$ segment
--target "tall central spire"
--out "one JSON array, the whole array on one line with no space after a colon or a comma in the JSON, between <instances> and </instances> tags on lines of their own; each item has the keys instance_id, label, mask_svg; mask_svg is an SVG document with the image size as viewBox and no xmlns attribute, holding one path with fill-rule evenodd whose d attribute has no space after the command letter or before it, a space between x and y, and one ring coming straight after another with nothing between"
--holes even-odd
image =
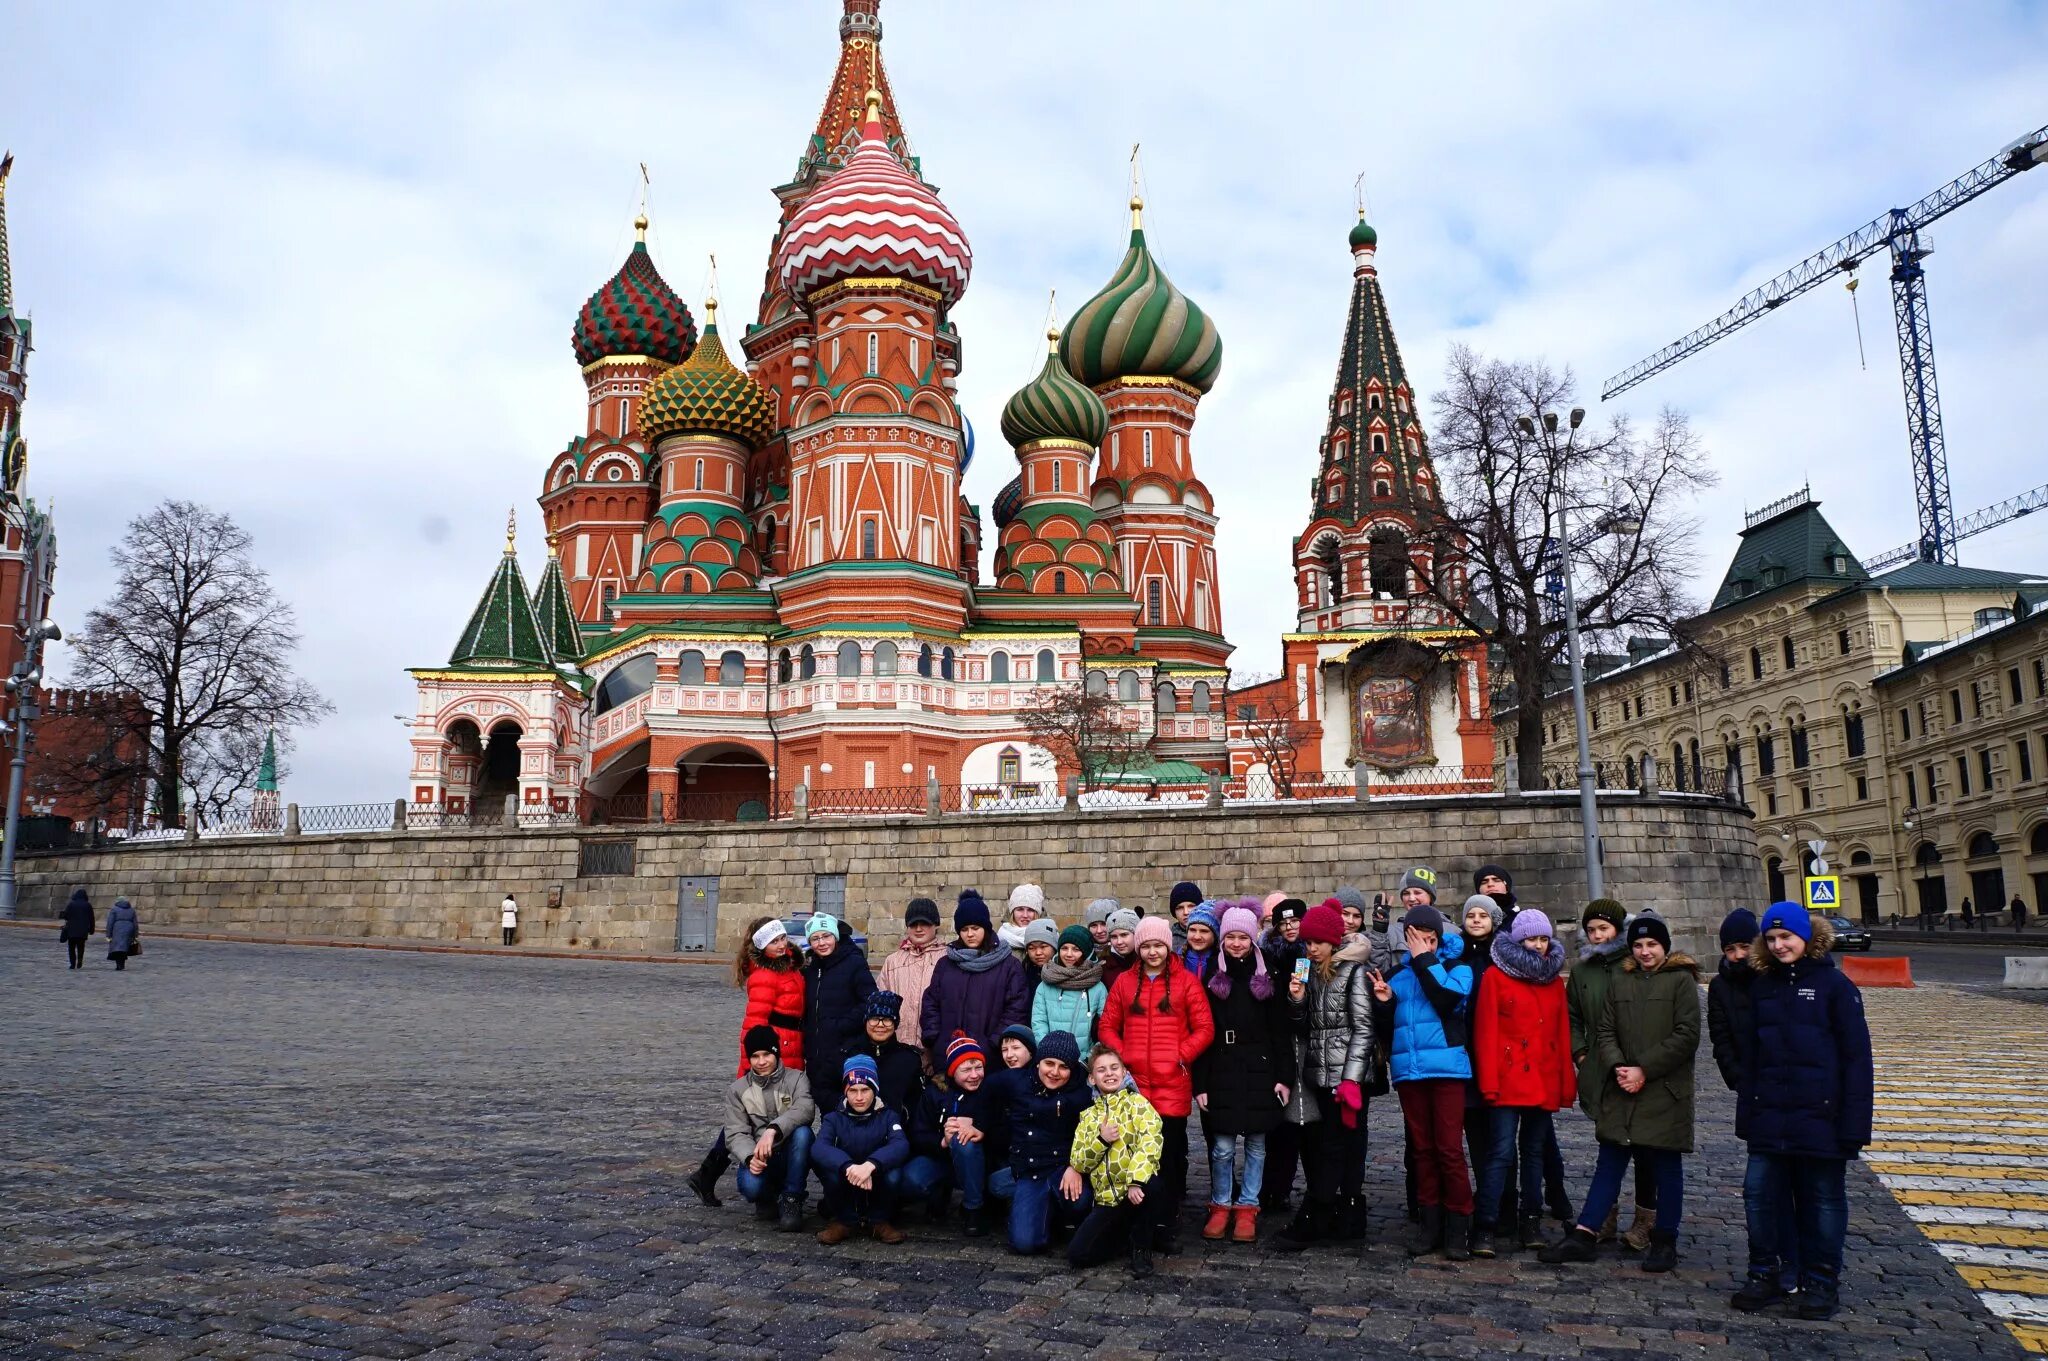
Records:
<instances>
[{"instance_id":1,"label":"tall central spire","mask_svg":"<svg viewBox=\"0 0 2048 1361\"><path fill-rule=\"evenodd\" d=\"M813 133L799 161L795 176L778 192L788 204L792 191L800 198L821 179L840 166L858 144L866 115L866 97L871 90L881 96L881 123L885 141L916 174L918 163L905 154L906 140L880 53L882 27L878 14L879 0L843 0L844 10L839 27L842 51Z\"/></svg>"},{"instance_id":2,"label":"tall central spire","mask_svg":"<svg viewBox=\"0 0 2048 1361\"><path fill-rule=\"evenodd\" d=\"M13 157L10 151L0 155L0 317L11 317L13 310L13 293L6 216L6 186L13 164Z\"/></svg>"}]
</instances>

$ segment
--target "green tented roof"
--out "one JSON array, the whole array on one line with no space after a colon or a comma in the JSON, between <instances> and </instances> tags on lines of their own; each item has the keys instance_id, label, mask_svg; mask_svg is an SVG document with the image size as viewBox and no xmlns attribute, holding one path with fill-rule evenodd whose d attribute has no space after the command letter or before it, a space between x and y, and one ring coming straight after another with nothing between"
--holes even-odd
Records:
<instances>
[{"instance_id":1,"label":"green tented roof","mask_svg":"<svg viewBox=\"0 0 2048 1361\"><path fill-rule=\"evenodd\" d=\"M534 599L534 611L548 649L558 662L574 662L582 656L583 646L580 630L571 611L559 558L551 554Z\"/></svg>"},{"instance_id":2,"label":"green tented roof","mask_svg":"<svg viewBox=\"0 0 2048 1361\"><path fill-rule=\"evenodd\" d=\"M501 665L550 666L553 660L514 552L508 546L450 657L450 666Z\"/></svg>"},{"instance_id":3,"label":"green tented roof","mask_svg":"<svg viewBox=\"0 0 2048 1361\"><path fill-rule=\"evenodd\" d=\"M1871 578L1820 512L1820 503L1802 495L1783 512L1744 528L1738 549L1713 598L1709 612L1791 585L1816 583L1844 586L1868 582Z\"/></svg>"}]
</instances>

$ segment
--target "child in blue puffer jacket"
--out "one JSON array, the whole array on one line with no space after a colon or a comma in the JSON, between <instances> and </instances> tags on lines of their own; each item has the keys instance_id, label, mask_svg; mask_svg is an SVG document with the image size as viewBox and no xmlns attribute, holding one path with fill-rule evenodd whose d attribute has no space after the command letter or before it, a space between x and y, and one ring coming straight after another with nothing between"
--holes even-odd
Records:
<instances>
[{"instance_id":1,"label":"child in blue puffer jacket","mask_svg":"<svg viewBox=\"0 0 2048 1361\"><path fill-rule=\"evenodd\" d=\"M905 1165L912 1153L900 1116L880 1103L878 1068L872 1056L857 1054L845 1059L842 1071L842 1106L823 1117L810 1157L823 1187L822 1209L830 1223L816 1236L821 1245L834 1246L852 1236L859 1222L865 1218L876 1241L892 1245L904 1242L904 1235L892 1224L893 1198L888 1186L889 1174Z\"/></svg>"},{"instance_id":2,"label":"child in blue puffer jacket","mask_svg":"<svg viewBox=\"0 0 2048 1361\"><path fill-rule=\"evenodd\" d=\"M1431 905L1416 905L1399 922L1406 954L1389 974L1371 973L1379 1013L1375 1026L1392 1035L1391 1076L1414 1152L1419 1220L1408 1245L1410 1254L1420 1256L1441 1244L1450 1260L1469 1260L1474 1196L1463 1148L1465 1087L1472 1073L1464 1041L1473 975L1469 966L1456 962L1464 951L1461 937L1446 932L1444 917Z\"/></svg>"}]
</instances>

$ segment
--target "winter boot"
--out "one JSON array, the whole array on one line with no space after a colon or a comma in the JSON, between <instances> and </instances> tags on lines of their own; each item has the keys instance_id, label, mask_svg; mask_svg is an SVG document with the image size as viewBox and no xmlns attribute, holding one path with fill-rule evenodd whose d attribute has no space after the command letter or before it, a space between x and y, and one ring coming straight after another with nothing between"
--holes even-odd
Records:
<instances>
[{"instance_id":1,"label":"winter boot","mask_svg":"<svg viewBox=\"0 0 2048 1361\"><path fill-rule=\"evenodd\" d=\"M1542 1250L1538 1255L1538 1260L1546 1264L1569 1264L1595 1261L1598 1254L1598 1238L1593 1232L1582 1227L1574 1226L1564 1239Z\"/></svg>"},{"instance_id":2,"label":"winter boot","mask_svg":"<svg viewBox=\"0 0 2048 1361\"><path fill-rule=\"evenodd\" d=\"M1779 1284L1775 1269L1758 1270L1752 1267L1744 1284L1731 1298L1731 1306L1738 1311L1746 1313L1757 1313L1778 1301L1786 1298L1786 1293Z\"/></svg>"},{"instance_id":3,"label":"winter boot","mask_svg":"<svg viewBox=\"0 0 2048 1361\"><path fill-rule=\"evenodd\" d=\"M1654 1229L1654 1211L1637 1202L1634 1206L1630 1225L1621 1238L1624 1248L1629 1251L1642 1252L1650 1246Z\"/></svg>"},{"instance_id":4,"label":"winter boot","mask_svg":"<svg viewBox=\"0 0 2048 1361\"><path fill-rule=\"evenodd\" d=\"M907 1237L903 1232L888 1221L878 1221L871 1226L871 1235L875 1241L891 1246L903 1243Z\"/></svg>"},{"instance_id":5,"label":"winter boot","mask_svg":"<svg viewBox=\"0 0 2048 1361\"><path fill-rule=\"evenodd\" d=\"M705 1207L717 1208L723 1203L716 1193L716 1184L730 1166L732 1159L721 1143L711 1151L695 1171L686 1178L686 1184L697 1196Z\"/></svg>"},{"instance_id":6,"label":"winter boot","mask_svg":"<svg viewBox=\"0 0 2048 1361\"><path fill-rule=\"evenodd\" d=\"M1211 1204L1202 1232L1202 1237L1206 1240L1215 1241L1223 1239L1228 1231L1231 1212L1231 1206Z\"/></svg>"},{"instance_id":7,"label":"winter boot","mask_svg":"<svg viewBox=\"0 0 2048 1361\"><path fill-rule=\"evenodd\" d=\"M1473 1225L1471 1214L1446 1214L1444 1221L1444 1251L1447 1259L1453 1261L1469 1261L1473 1255L1471 1242Z\"/></svg>"},{"instance_id":8,"label":"winter boot","mask_svg":"<svg viewBox=\"0 0 2048 1361\"><path fill-rule=\"evenodd\" d=\"M1246 1244L1255 1242L1257 1238L1257 1221L1260 1210L1256 1207L1241 1207L1234 1208L1231 1235L1232 1242Z\"/></svg>"},{"instance_id":9,"label":"winter boot","mask_svg":"<svg viewBox=\"0 0 2048 1361\"><path fill-rule=\"evenodd\" d=\"M784 1196L778 1202L777 1229L781 1232L795 1232L801 1229L804 1216L805 1196Z\"/></svg>"},{"instance_id":10,"label":"winter boot","mask_svg":"<svg viewBox=\"0 0 2048 1361\"><path fill-rule=\"evenodd\" d=\"M1325 1221L1315 1201L1305 1201L1275 1240L1273 1245L1276 1251L1289 1254L1301 1252L1322 1237L1321 1227Z\"/></svg>"},{"instance_id":11,"label":"winter boot","mask_svg":"<svg viewBox=\"0 0 2048 1361\"><path fill-rule=\"evenodd\" d=\"M774 1221L778 1216L778 1209L775 1197L764 1195L762 1199L754 1203L755 1218L760 1221Z\"/></svg>"},{"instance_id":12,"label":"winter boot","mask_svg":"<svg viewBox=\"0 0 2048 1361\"><path fill-rule=\"evenodd\" d=\"M1134 1226L1130 1233L1130 1247L1129 1270L1133 1279L1143 1279L1151 1276L1154 1271L1152 1252L1152 1230L1145 1226Z\"/></svg>"},{"instance_id":13,"label":"winter boot","mask_svg":"<svg viewBox=\"0 0 2048 1361\"><path fill-rule=\"evenodd\" d=\"M1675 1232L1658 1231L1653 1229L1650 1234L1649 1246L1642 1265L1642 1270L1649 1273L1665 1273L1675 1269L1678 1259L1676 1243L1677 1237Z\"/></svg>"},{"instance_id":14,"label":"winter boot","mask_svg":"<svg viewBox=\"0 0 2048 1361\"><path fill-rule=\"evenodd\" d=\"M1483 1225L1475 1226L1471 1239L1470 1256L1485 1260L1495 1259L1498 1254L1495 1230Z\"/></svg>"},{"instance_id":15,"label":"winter boot","mask_svg":"<svg viewBox=\"0 0 2048 1361\"><path fill-rule=\"evenodd\" d=\"M1808 1270L1802 1272L1797 1295L1797 1316L1802 1319L1816 1321L1832 1318L1839 1310L1839 1278L1831 1272L1826 1274Z\"/></svg>"},{"instance_id":16,"label":"winter boot","mask_svg":"<svg viewBox=\"0 0 2048 1361\"><path fill-rule=\"evenodd\" d=\"M1162 1256L1178 1256L1182 1252L1179 1207L1175 1205L1162 1213L1152 1230L1149 1241L1150 1250Z\"/></svg>"},{"instance_id":17,"label":"winter boot","mask_svg":"<svg viewBox=\"0 0 2048 1361\"><path fill-rule=\"evenodd\" d=\"M1616 1241L1618 1226L1618 1203L1614 1208L1610 1209L1598 1232L1598 1241L1602 1243ZM1575 1220L1567 1223L1567 1232L1576 1227Z\"/></svg>"},{"instance_id":18,"label":"winter boot","mask_svg":"<svg viewBox=\"0 0 2048 1361\"><path fill-rule=\"evenodd\" d=\"M853 1235L854 1228L843 1221L835 1219L815 1235L816 1241L824 1246L835 1246L843 1243Z\"/></svg>"},{"instance_id":19,"label":"winter boot","mask_svg":"<svg viewBox=\"0 0 2048 1361\"><path fill-rule=\"evenodd\" d=\"M974 1238L986 1237L988 1230L987 1211L983 1206L962 1210L962 1231L967 1237Z\"/></svg>"},{"instance_id":20,"label":"winter boot","mask_svg":"<svg viewBox=\"0 0 2048 1361\"><path fill-rule=\"evenodd\" d=\"M1411 1229L1406 1246L1409 1257L1422 1256L1436 1249L1442 1243L1444 1230L1444 1216L1440 1206L1424 1205L1418 1207L1418 1219Z\"/></svg>"}]
</instances>

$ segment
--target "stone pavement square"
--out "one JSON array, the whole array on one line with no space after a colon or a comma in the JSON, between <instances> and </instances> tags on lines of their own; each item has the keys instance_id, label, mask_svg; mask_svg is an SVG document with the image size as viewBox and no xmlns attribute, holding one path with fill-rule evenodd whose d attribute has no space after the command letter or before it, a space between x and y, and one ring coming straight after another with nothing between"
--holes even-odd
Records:
<instances>
[{"instance_id":1,"label":"stone pavement square","mask_svg":"<svg viewBox=\"0 0 2048 1361\"><path fill-rule=\"evenodd\" d=\"M1613 1255L1580 1269L1545 1267L1519 1255L1484 1263L1411 1262L1391 1244L1401 1195L1396 1106L1372 1103L1372 1245L1285 1258L1258 1247L1195 1245L1140 1284L1116 1264L1079 1277L1055 1259L1022 1259L911 1217L906 1245L820 1248L809 1237L759 1232L734 1194L720 1210L699 1209L680 1183L704 1150L733 1061L740 999L719 967L444 956L156 939L125 974L98 958L70 973L53 930L0 931L0 1355L7 1357L644 1357L1399 1356L2015 1357L2020 1350L1867 1170L1854 1169L1846 1312L1828 1325L1734 1315L1725 1302L1742 1265L1741 1157L1720 1083L1702 1058L1702 1151L1690 1160L1681 1270L1660 1279ZM1575 1194L1590 1168L1590 1130L1575 1115L1560 1121Z\"/></svg>"}]
</instances>

